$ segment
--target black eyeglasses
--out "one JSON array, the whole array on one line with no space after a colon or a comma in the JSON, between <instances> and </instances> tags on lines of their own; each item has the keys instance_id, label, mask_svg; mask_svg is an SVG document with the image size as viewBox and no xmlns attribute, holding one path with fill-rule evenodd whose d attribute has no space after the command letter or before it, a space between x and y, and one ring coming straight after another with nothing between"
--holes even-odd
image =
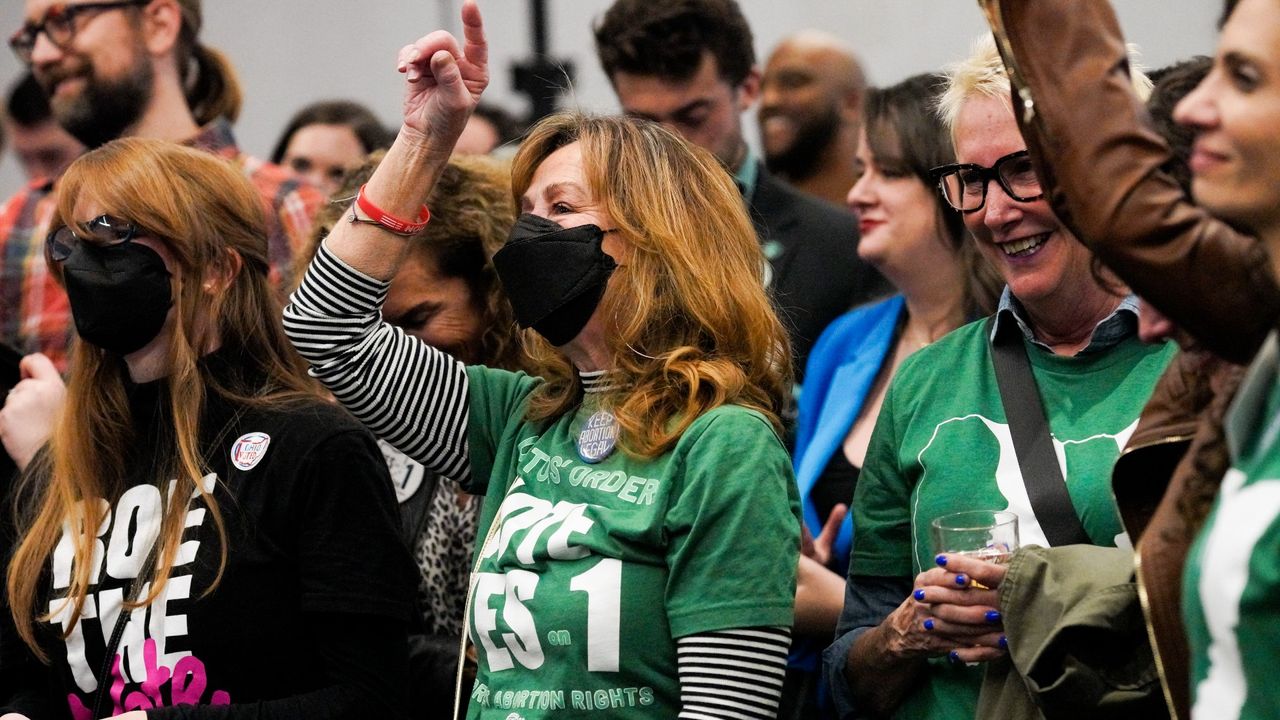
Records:
<instances>
[{"instance_id":1,"label":"black eyeglasses","mask_svg":"<svg viewBox=\"0 0 1280 720\"><path fill-rule=\"evenodd\" d=\"M33 51L39 34L43 31L53 44L64 50L70 45L77 31L76 19L83 15L121 8L147 5L152 0L117 0L106 2L92 2L77 4L56 4L48 9L41 20L37 22L28 22L10 37L9 45L20 61L29 66L32 62Z\"/></svg>"},{"instance_id":2,"label":"black eyeglasses","mask_svg":"<svg viewBox=\"0 0 1280 720\"><path fill-rule=\"evenodd\" d=\"M114 216L104 214L95 218L84 225L70 226L63 225L50 232L45 240L48 257L57 262L64 262L79 244L87 241L99 246L109 246L120 245L147 233L134 223Z\"/></svg>"},{"instance_id":3,"label":"black eyeglasses","mask_svg":"<svg viewBox=\"0 0 1280 720\"><path fill-rule=\"evenodd\" d=\"M971 213L980 210L985 204L989 180L995 179L1010 198L1019 202L1031 202L1043 198L1043 192L1027 150L1022 150L1001 157L989 168L970 163L960 163L941 166L931 170L930 175L938 185L944 198L951 207L963 213Z\"/></svg>"}]
</instances>

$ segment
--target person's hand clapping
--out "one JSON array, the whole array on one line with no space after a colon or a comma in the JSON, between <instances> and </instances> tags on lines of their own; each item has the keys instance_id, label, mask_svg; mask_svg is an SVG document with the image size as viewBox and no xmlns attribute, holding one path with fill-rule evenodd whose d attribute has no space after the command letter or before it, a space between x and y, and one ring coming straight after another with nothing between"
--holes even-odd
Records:
<instances>
[{"instance_id":1,"label":"person's hand clapping","mask_svg":"<svg viewBox=\"0 0 1280 720\"><path fill-rule=\"evenodd\" d=\"M403 107L403 120L405 129L419 135L426 146L446 146L451 150L488 83L488 52L480 11L474 0L465 0L461 10L465 45L460 49L457 41L449 32L438 30L401 49L398 59L398 71L406 75L406 86Z\"/></svg>"},{"instance_id":2,"label":"person's hand clapping","mask_svg":"<svg viewBox=\"0 0 1280 720\"><path fill-rule=\"evenodd\" d=\"M54 364L43 354L36 353L23 358L19 366L23 379L10 391L0 414L0 438L6 451L19 468L24 468L53 433L55 420L65 401L66 387Z\"/></svg>"}]
</instances>

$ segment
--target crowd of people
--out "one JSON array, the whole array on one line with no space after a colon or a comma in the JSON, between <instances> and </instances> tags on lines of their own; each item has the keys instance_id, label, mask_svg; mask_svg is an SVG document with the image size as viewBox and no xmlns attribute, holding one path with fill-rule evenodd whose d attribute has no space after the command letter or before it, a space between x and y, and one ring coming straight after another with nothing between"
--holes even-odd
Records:
<instances>
[{"instance_id":1,"label":"crowd of people","mask_svg":"<svg viewBox=\"0 0 1280 720\"><path fill-rule=\"evenodd\" d=\"M475 0L461 3L461 37L435 30L398 51L402 114L391 127L359 103L327 99L296 112L266 163L239 150L231 131L243 101L230 59L201 41L202 0L28 1L9 46L30 71L11 85L1 126L29 180L0 210L0 720L190 718L783 718L1271 718L1279 716L1280 549L1280 6L1273 0L1224 0L1217 52L1143 74L1107 0L978 0L993 31L948 67L870 88L856 54L834 33L812 30L786 37L758 66L750 26L735 0L614 0L592 25L596 52L623 112L612 116L563 111L522 124L483 97L491 76L485 21ZM742 115L759 104L761 155L746 142ZM942 540L949 525L978 539L965 547Z\"/></svg>"}]
</instances>

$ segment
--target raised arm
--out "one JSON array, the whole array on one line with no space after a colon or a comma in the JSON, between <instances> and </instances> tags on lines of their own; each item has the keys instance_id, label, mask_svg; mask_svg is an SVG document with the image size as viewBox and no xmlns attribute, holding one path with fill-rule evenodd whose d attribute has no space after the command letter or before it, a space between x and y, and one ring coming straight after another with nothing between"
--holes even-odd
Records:
<instances>
[{"instance_id":1,"label":"raised arm","mask_svg":"<svg viewBox=\"0 0 1280 720\"><path fill-rule=\"evenodd\" d=\"M1143 105L1130 88L1126 45L1108 0L981 0L1011 78L1015 113L1046 193L1059 217L1130 287L1216 353L1235 362L1248 362L1280 313L1280 294L1266 254L1258 241L1233 229L1196 205L1160 167L1171 157L1167 144L1151 126Z\"/></svg>"},{"instance_id":2,"label":"raised arm","mask_svg":"<svg viewBox=\"0 0 1280 720\"><path fill-rule=\"evenodd\" d=\"M465 42L460 49L457 40L446 31L436 31L399 50L398 70L405 75L403 123L395 141L365 187L365 197L386 214L411 221L416 219L452 152L455 143L488 82L487 49L480 12L473 0L465 1L461 11ZM339 222L325 242L332 253L354 269L377 280L387 281L395 276L411 240L373 223Z\"/></svg>"},{"instance_id":3,"label":"raised arm","mask_svg":"<svg viewBox=\"0 0 1280 720\"><path fill-rule=\"evenodd\" d=\"M461 363L382 321L380 311L391 280L404 258L412 239L371 222L339 222L320 250L284 312L285 330L300 353L311 363L311 373L323 382L341 403L375 433L436 472L468 485L470 478L467 435L468 411L468 379ZM466 41L461 50L453 36L439 30L400 50L398 69L406 76L403 125L396 140L364 189L365 196L383 212L397 218L415 219L446 163L455 142L487 82L487 51L480 14L473 0L466 1L461 9Z\"/></svg>"}]
</instances>

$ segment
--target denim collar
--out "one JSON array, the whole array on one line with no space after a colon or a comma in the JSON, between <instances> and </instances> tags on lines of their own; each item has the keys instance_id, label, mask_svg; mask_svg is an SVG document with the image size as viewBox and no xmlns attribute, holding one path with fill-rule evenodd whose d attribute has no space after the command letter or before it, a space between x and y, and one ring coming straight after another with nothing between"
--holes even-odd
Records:
<instances>
[{"instance_id":1,"label":"denim collar","mask_svg":"<svg viewBox=\"0 0 1280 720\"><path fill-rule=\"evenodd\" d=\"M1129 294L1123 298L1115 310L1095 326L1089 344L1076 354L1081 355L1102 352L1137 334L1139 305L1137 295ZM1023 304L1011 292L1009 287L1005 286L999 301L991 337L992 341L1002 333L1011 331L1016 326L1025 340L1052 353L1052 348L1036 338Z\"/></svg>"}]
</instances>

